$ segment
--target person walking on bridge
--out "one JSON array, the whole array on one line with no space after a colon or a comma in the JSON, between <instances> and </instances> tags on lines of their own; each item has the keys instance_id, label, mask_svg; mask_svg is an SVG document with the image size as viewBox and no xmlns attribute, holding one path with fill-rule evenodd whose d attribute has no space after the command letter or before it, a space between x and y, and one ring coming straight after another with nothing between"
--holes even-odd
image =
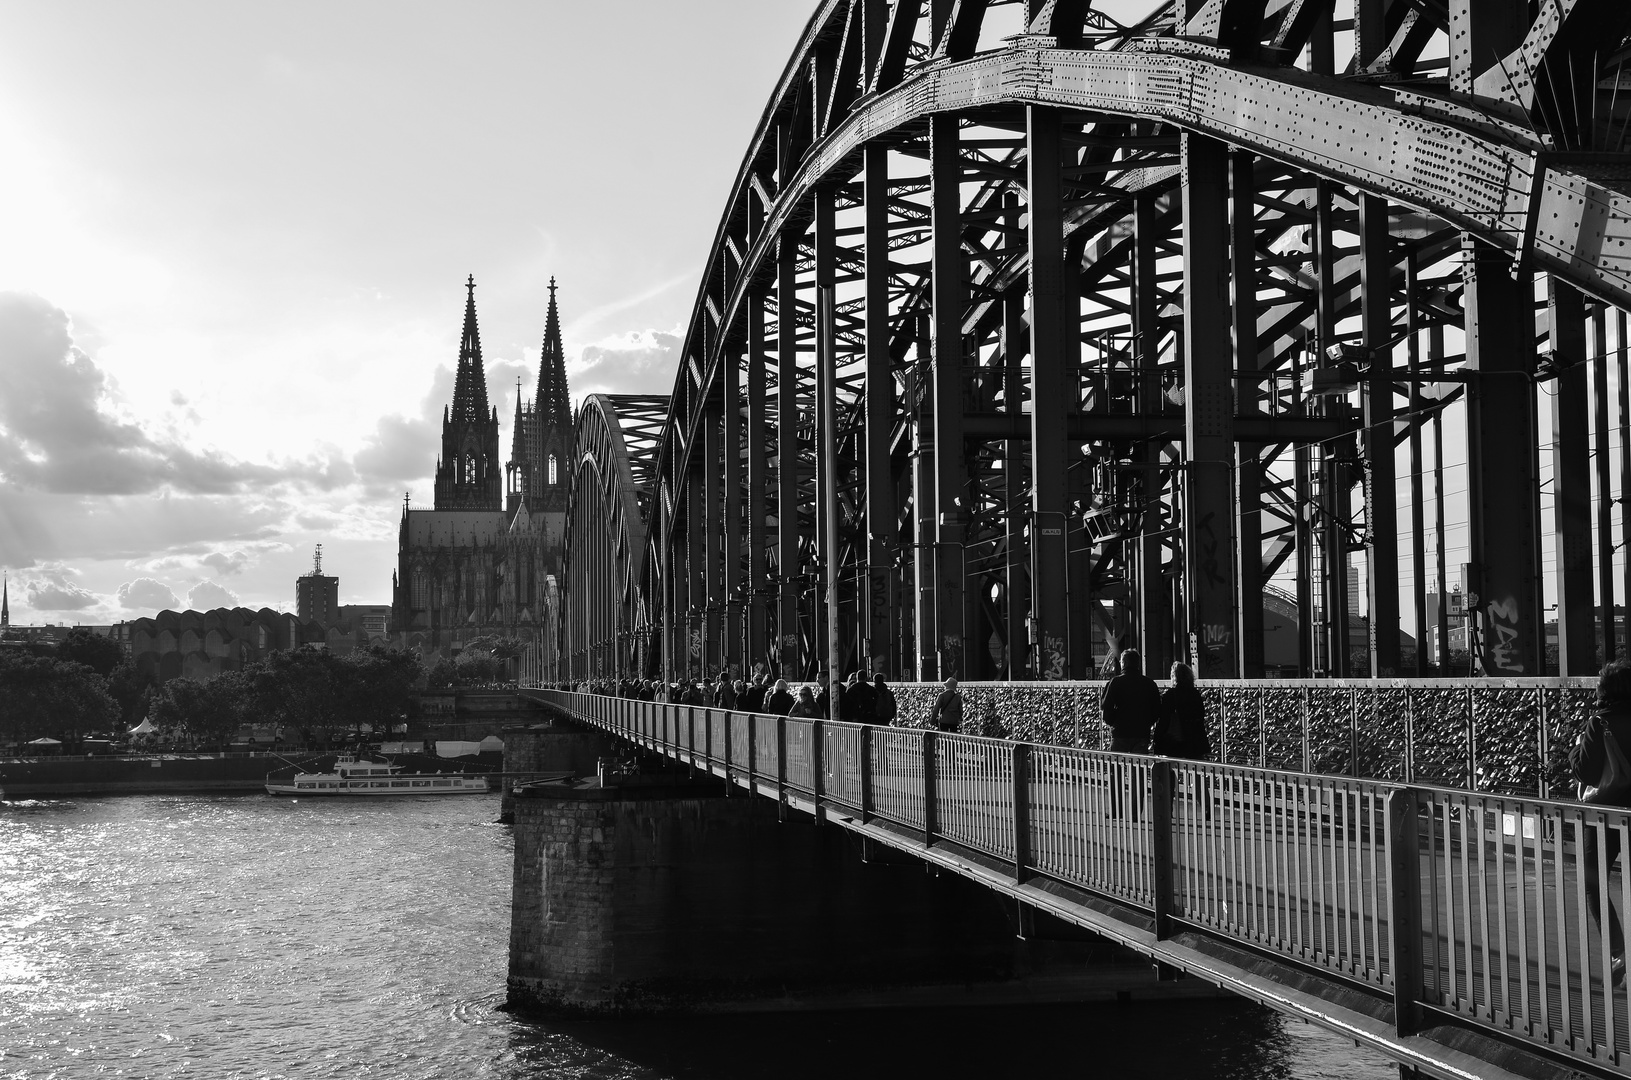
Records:
<instances>
[{"instance_id":1,"label":"person walking on bridge","mask_svg":"<svg viewBox=\"0 0 1631 1080\"><path fill-rule=\"evenodd\" d=\"M1137 649L1126 649L1120 656L1121 673L1112 678L1106 686L1101 699L1101 711L1104 723L1112 730L1111 752L1148 754L1152 728L1160 714L1161 696L1155 681L1143 674L1141 657Z\"/></svg>"},{"instance_id":2,"label":"person walking on bridge","mask_svg":"<svg viewBox=\"0 0 1631 1080\"><path fill-rule=\"evenodd\" d=\"M934 727L942 732L958 732L961 728L963 716L963 700L958 691L958 684L955 678L945 679L944 687L933 706L931 717Z\"/></svg>"},{"instance_id":3,"label":"person walking on bridge","mask_svg":"<svg viewBox=\"0 0 1631 1080\"><path fill-rule=\"evenodd\" d=\"M1569 755L1571 768L1581 785L1582 802L1614 807L1631 807L1631 765L1626 752L1631 749L1631 660L1610 662L1600 673L1595 712L1587 721ZM1603 901L1607 901L1611 980L1615 987L1623 984L1626 972L1625 946L1622 925L1599 869L1599 843L1608 873L1612 874L1621 853L1620 830L1611 823L1600 830L1593 822L1583 822L1579 827L1583 834L1578 864L1588 912L1601 931Z\"/></svg>"},{"instance_id":4,"label":"person walking on bridge","mask_svg":"<svg viewBox=\"0 0 1631 1080\"><path fill-rule=\"evenodd\" d=\"M784 716L788 715L795 702L785 679L778 679L772 691L766 698L763 711L769 714Z\"/></svg>"},{"instance_id":5,"label":"person walking on bridge","mask_svg":"<svg viewBox=\"0 0 1631 1080\"><path fill-rule=\"evenodd\" d=\"M1160 695L1159 718L1152 732L1152 751L1158 755L1195 760L1208 760L1211 754L1206 724L1204 703L1196 686L1194 672L1188 665L1180 662L1171 666L1173 686Z\"/></svg>"},{"instance_id":6,"label":"person walking on bridge","mask_svg":"<svg viewBox=\"0 0 1631 1080\"><path fill-rule=\"evenodd\" d=\"M805 685L800 687L797 700L788 714L789 717L797 718L826 719L810 686Z\"/></svg>"},{"instance_id":7,"label":"person walking on bridge","mask_svg":"<svg viewBox=\"0 0 1631 1080\"><path fill-rule=\"evenodd\" d=\"M863 669L852 673L844 689L840 704L842 720L860 723L875 723L876 691L870 681L869 673Z\"/></svg>"}]
</instances>

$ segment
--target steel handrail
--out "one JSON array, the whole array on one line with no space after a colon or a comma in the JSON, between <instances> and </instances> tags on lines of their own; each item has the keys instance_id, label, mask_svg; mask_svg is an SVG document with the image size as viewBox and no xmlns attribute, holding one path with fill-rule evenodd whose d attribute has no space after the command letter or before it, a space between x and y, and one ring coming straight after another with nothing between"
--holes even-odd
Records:
<instances>
[{"instance_id":1,"label":"steel handrail","mask_svg":"<svg viewBox=\"0 0 1631 1080\"><path fill-rule=\"evenodd\" d=\"M1631 913L1631 874L1611 886L1607 851L1631 849L1631 813L1618 809L1394 782L1035 744L940 732L662 704L564 691L542 691L545 700L591 724L737 784L828 817L891 825L917 834L924 845L951 844L1007 864L1016 884L1043 876L1148 913L1158 940L1185 928L1228 940L1295 966L1393 998L1400 1035L1419 1030L1434 1012L1615 1072L1631 1076L1631 998L1610 980L1611 948L1588 914L1593 897Z\"/></svg>"}]
</instances>

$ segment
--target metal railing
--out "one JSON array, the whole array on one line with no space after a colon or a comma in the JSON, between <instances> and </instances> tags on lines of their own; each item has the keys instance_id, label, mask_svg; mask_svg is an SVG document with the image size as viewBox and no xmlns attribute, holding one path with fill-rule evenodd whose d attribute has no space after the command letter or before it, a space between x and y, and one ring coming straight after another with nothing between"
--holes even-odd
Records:
<instances>
[{"instance_id":1,"label":"metal railing","mask_svg":"<svg viewBox=\"0 0 1631 1080\"><path fill-rule=\"evenodd\" d=\"M1205 702L1214 759L1231 765L1350 776L1544 798L1567 792L1561 754L1594 708L1597 678L1234 680L1202 680L1198 685ZM974 730L989 713L1010 738L1033 743L1093 750L1108 748L1109 734L1099 710L1105 682L961 682L966 726ZM941 684L892 683L901 726L927 726ZM538 689L539 683L522 681L523 688Z\"/></svg>"},{"instance_id":2,"label":"metal railing","mask_svg":"<svg viewBox=\"0 0 1631 1080\"><path fill-rule=\"evenodd\" d=\"M1613 945L1598 930L1592 907L1611 900L1620 913L1631 911L1631 876L1610 873L1612 855L1631 846L1631 814L1619 810L1358 779L1040 745L931 731L745 713L542 690L542 699L616 735L757 792L861 824L888 823L928 846L948 844L998 860L1017 884L1043 876L1150 914L1158 942L1181 928L1200 931L1393 999L1401 1036L1419 1030L1433 1011L1618 1075L1631 1075L1630 998L1610 978Z\"/></svg>"}]
</instances>

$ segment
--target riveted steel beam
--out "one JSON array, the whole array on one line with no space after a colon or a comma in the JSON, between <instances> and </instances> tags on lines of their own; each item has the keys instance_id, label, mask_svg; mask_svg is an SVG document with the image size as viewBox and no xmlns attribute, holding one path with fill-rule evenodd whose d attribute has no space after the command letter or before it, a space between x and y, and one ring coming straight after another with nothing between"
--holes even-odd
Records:
<instances>
[{"instance_id":1,"label":"riveted steel beam","mask_svg":"<svg viewBox=\"0 0 1631 1080\"><path fill-rule=\"evenodd\" d=\"M1552 481L1559 675L1591 675L1598 670L1592 573L1590 430L1585 314L1581 295L1571 287L1550 279L1547 283L1547 317L1551 364L1559 371L1551 390L1552 418Z\"/></svg>"}]
</instances>

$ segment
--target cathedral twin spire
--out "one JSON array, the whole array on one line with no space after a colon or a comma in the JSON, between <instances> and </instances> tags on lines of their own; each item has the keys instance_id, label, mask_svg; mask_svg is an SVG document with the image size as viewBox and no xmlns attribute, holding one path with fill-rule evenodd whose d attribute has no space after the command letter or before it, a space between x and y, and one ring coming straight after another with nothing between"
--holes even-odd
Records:
<instances>
[{"instance_id":1,"label":"cathedral twin spire","mask_svg":"<svg viewBox=\"0 0 1631 1080\"><path fill-rule=\"evenodd\" d=\"M474 296L473 274L467 280L467 298L452 404L444 413L443 452L436 471L436 509L513 510L524 502L530 510L564 509L565 493L564 469L572 438L572 423L554 279L550 280L548 305L535 402L522 402L519 382L511 458L505 470L498 462L498 416L489 405ZM504 473L509 475L507 507L504 498Z\"/></svg>"}]
</instances>

